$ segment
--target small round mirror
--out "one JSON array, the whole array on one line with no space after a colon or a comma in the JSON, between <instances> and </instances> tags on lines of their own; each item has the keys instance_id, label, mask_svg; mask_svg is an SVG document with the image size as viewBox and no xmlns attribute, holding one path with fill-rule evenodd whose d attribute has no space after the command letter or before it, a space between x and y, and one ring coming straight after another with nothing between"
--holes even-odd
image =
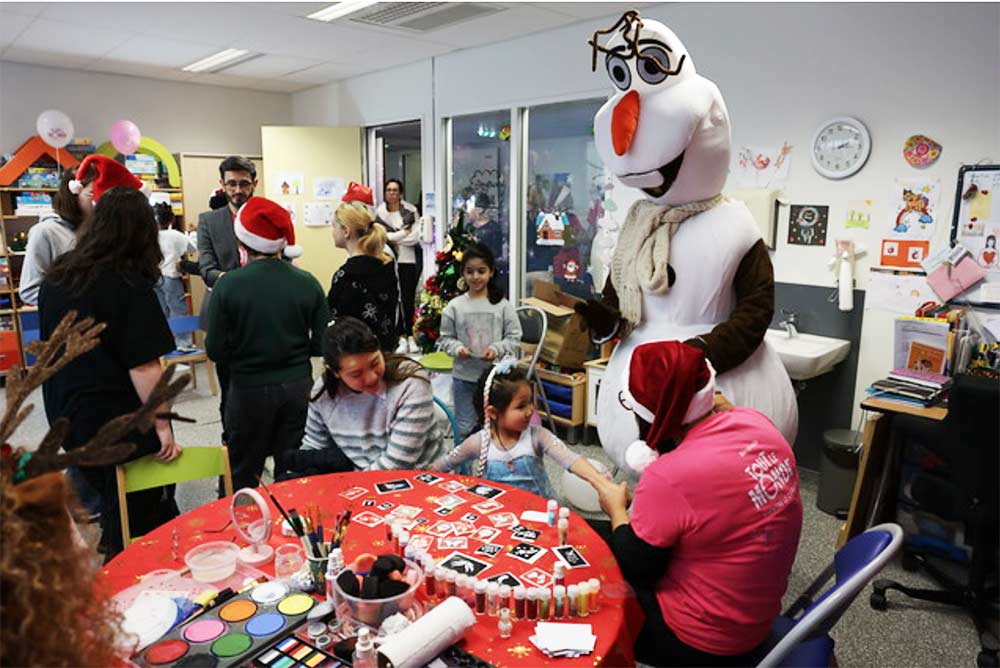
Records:
<instances>
[{"instance_id":1,"label":"small round mirror","mask_svg":"<svg viewBox=\"0 0 1000 668\"><path fill-rule=\"evenodd\" d=\"M273 557L273 548L267 543L271 536L272 526L270 510L264 498L254 489L244 488L237 491L232 498L231 507L231 517L237 533L251 545L242 549L239 554L239 559L244 562L253 565L268 563Z\"/></svg>"}]
</instances>

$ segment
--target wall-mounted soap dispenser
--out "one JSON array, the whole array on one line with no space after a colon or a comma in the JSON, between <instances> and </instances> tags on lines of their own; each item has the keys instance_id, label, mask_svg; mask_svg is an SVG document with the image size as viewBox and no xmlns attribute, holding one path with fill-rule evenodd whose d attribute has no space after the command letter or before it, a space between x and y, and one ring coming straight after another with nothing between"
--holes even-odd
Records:
<instances>
[{"instance_id":1,"label":"wall-mounted soap dispenser","mask_svg":"<svg viewBox=\"0 0 1000 668\"><path fill-rule=\"evenodd\" d=\"M835 243L835 252L828 265L835 275L835 284L838 289L838 306L840 311L848 312L854 309L853 286L854 288L855 260L867 251L865 246L848 239L838 239Z\"/></svg>"}]
</instances>

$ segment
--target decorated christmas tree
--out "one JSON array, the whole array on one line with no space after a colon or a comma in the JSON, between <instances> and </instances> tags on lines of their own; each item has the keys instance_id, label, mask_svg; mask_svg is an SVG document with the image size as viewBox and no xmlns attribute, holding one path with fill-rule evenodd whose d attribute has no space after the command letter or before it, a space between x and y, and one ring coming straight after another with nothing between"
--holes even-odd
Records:
<instances>
[{"instance_id":1,"label":"decorated christmas tree","mask_svg":"<svg viewBox=\"0 0 1000 668\"><path fill-rule=\"evenodd\" d=\"M459 211L456 223L448 233L444 248L436 254L437 272L426 280L421 295L420 303L416 311L413 332L414 339L425 354L433 351L440 334L441 314L447 304L462 292L459 286L461 275L461 263L464 252L475 240L466 230L464 224L464 212Z\"/></svg>"}]
</instances>

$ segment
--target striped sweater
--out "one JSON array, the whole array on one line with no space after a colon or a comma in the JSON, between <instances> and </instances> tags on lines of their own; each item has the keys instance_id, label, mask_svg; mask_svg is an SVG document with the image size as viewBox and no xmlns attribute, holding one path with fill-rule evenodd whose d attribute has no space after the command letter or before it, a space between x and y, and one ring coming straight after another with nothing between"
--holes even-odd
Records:
<instances>
[{"instance_id":1,"label":"striped sweater","mask_svg":"<svg viewBox=\"0 0 1000 668\"><path fill-rule=\"evenodd\" d=\"M334 399L325 392L315 401L310 401L302 450L338 447L361 470L412 469L425 468L444 452L443 433L437 420L430 382L418 378L409 378L388 385L384 393L376 395L354 392L341 384ZM323 382L321 377L313 387L312 397L322 388Z\"/></svg>"}]
</instances>

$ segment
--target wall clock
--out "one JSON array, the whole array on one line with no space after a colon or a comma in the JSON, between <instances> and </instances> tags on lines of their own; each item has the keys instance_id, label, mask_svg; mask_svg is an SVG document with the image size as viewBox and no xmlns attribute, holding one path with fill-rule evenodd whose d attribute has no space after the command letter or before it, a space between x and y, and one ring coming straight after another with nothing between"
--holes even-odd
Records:
<instances>
[{"instance_id":1,"label":"wall clock","mask_svg":"<svg viewBox=\"0 0 1000 668\"><path fill-rule=\"evenodd\" d=\"M868 159L871 149L871 137L866 127L860 120L846 116L831 119L820 125L813 138L811 154L813 165L817 172L830 179L842 179L850 176L859 171Z\"/></svg>"}]
</instances>

